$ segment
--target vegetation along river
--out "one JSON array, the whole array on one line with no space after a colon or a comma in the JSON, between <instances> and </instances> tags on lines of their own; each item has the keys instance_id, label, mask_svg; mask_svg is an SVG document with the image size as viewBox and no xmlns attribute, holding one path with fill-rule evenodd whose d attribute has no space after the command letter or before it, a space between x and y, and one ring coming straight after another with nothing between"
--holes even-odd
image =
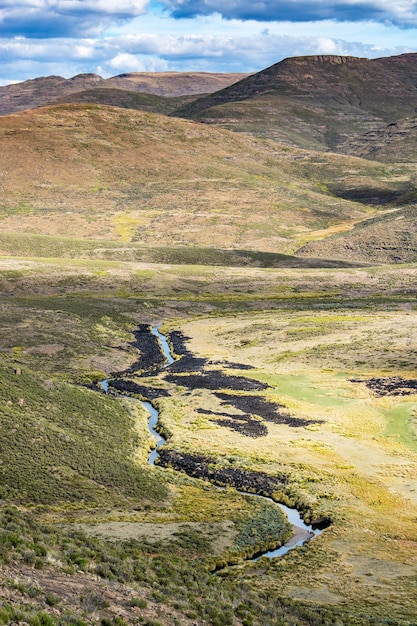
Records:
<instances>
[{"instance_id":1,"label":"vegetation along river","mask_svg":"<svg viewBox=\"0 0 417 626\"><path fill-rule=\"evenodd\" d=\"M282 556L289 551L311 539L322 532L323 528L330 524L318 525L306 525L298 510L286 506L276 502L271 498L239 489L236 490L243 495L269 500L285 514L293 528L293 533L286 543L278 548L258 553L250 559L256 561L262 557L273 558ZM167 441L158 431L159 412L149 399L140 402L149 414L148 427L151 434L155 440L155 445L148 458L148 463L153 466L157 460L161 458L160 449ZM159 351L163 354L163 361L158 364L158 369L167 368L177 361L172 355L170 347L166 337L159 330L159 326L153 326L150 331L148 326L148 338L145 343L140 346L142 350L148 344L151 351L155 351L155 345L149 342L149 335L156 339ZM108 379L100 383L105 391L109 393L109 385L129 396L129 385L125 383L116 385L118 379ZM135 371L135 365L127 371L118 374L132 373ZM146 387L141 387L141 396ZM148 361L153 361L152 356ZM132 390L138 392L137 388ZM146 354L144 360L146 361Z\"/></svg>"}]
</instances>

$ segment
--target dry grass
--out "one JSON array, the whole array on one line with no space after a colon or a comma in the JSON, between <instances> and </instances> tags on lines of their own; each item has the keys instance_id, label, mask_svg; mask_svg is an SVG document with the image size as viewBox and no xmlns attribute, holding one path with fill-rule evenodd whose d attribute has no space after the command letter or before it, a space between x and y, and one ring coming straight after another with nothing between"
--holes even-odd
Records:
<instances>
[{"instance_id":1,"label":"dry grass","mask_svg":"<svg viewBox=\"0 0 417 626\"><path fill-rule=\"evenodd\" d=\"M357 605L367 614L408 618L416 609L412 592L416 574L417 458L413 417L417 408L417 397L378 397L363 384L349 382L353 378L399 375L415 379L414 357L416 348L414 287L417 269L413 266L328 270L277 269L176 266L81 260L0 259L0 273L4 298L1 308L0 352L5 363L42 372L50 380L89 380L115 369L122 369L135 359L130 331L139 323L164 322L163 331L182 330L192 353L210 360L206 368L266 382L272 387L253 394L284 405L292 416L319 422L297 428L265 421L269 434L254 439L214 423L212 412L240 415L236 406L226 406L210 389L191 389L168 382L163 373L140 381L170 391L172 397L158 401L163 428L170 434L169 445L178 450L214 455L225 465L286 474L291 478L280 497L301 504L310 516L331 515L334 525L303 549L297 549L280 561L233 568L231 577L300 600L343 606L350 616ZM169 496L161 506L92 508L82 504L43 510L42 517L49 523L82 523L98 534L140 538L145 530L169 545L179 524L190 523L188 531L204 539L208 554L224 557L233 547L239 520L253 518L256 506L230 489L224 492L168 469L155 468L169 485ZM145 462L150 440L144 433L146 415L126 404L142 444L133 457L141 468ZM254 366L252 370L239 369L239 364ZM225 362L235 363L235 369L225 368ZM17 402L12 410L21 411Z\"/></svg>"},{"instance_id":2,"label":"dry grass","mask_svg":"<svg viewBox=\"0 0 417 626\"><path fill-rule=\"evenodd\" d=\"M404 186L410 175L409 171L337 155L318 155L313 152L286 148L274 143L156 114L91 105L63 105L38 109L0 118L0 141L4 156L1 176L3 193L0 211L0 227L3 232L34 233L100 240L104 239L153 245L187 245L246 249L288 253L312 239L351 228L353 224L377 213L377 208L343 198L343 189L351 187L353 178L359 178L362 186L396 190ZM341 197L335 197L328 191L332 183L342 190Z\"/></svg>"},{"instance_id":3,"label":"dry grass","mask_svg":"<svg viewBox=\"0 0 417 626\"><path fill-rule=\"evenodd\" d=\"M306 429L268 423L268 437L252 439L215 425L208 416L194 412L200 406L219 412L225 410L211 392L195 390L189 395L177 388L175 402L161 402L163 420L173 433L173 447L209 453L214 450L222 459L232 459L269 472L288 472L291 477L291 492L318 514L331 514L335 524L307 547L272 565L258 584L278 586L294 598L330 603L354 603L363 607L375 604L382 615L384 609L408 617L417 610L411 597L403 607L404 599L412 588L416 573L417 535L414 524L417 513L417 439L412 420L408 422L409 439L404 438L404 424L417 412L417 396L378 398L362 384L349 382L353 375L365 378L387 375L415 376L414 356L416 348L415 311L370 312L365 310L320 312L308 310L294 313L274 312L181 322L181 329L190 339L187 346L198 355L217 361L228 361L254 365L257 369L243 374L269 383L273 387L264 393L266 397L283 403L293 416L324 420ZM393 424L388 417L395 407L403 407L403 419ZM401 354L401 363L393 357Z\"/></svg>"}]
</instances>

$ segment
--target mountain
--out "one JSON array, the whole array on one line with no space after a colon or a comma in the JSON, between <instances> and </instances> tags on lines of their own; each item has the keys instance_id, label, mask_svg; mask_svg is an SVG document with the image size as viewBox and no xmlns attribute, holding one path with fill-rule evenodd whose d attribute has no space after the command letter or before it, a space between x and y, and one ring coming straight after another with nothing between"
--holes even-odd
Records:
<instances>
[{"instance_id":1,"label":"mountain","mask_svg":"<svg viewBox=\"0 0 417 626\"><path fill-rule=\"evenodd\" d=\"M404 54L397 56L372 59L338 56L311 56L288 58L255 74L184 73L178 72L144 73L127 73L107 79L94 74L82 74L69 79L56 76L44 77L0 88L0 116L47 104L68 102L100 104L155 112L197 121L274 140L282 144L312 150L328 150L388 161L415 161L415 129L411 123L402 120L415 117L417 106L417 54ZM405 150L394 148L394 134L398 137L398 147L402 142L401 133L406 133L407 139Z\"/></svg>"},{"instance_id":2,"label":"mountain","mask_svg":"<svg viewBox=\"0 0 417 626\"><path fill-rule=\"evenodd\" d=\"M289 58L220 91L198 99L178 110L177 115L234 130L249 132L287 144L316 149L332 149L367 132L377 132L388 124L416 114L417 106L417 54L404 54L399 56L369 60L361 58L338 56L312 56Z\"/></svg>"},{"instance_id":3,"label":"mountain","mask_svg":"<svg viewBox=\"0 0 417 626\"><path fill-rule=\"evenodd\" d=\"M42 77L6 86L0 87L0 115L5 115L62 100L65 96L71 98L74 94L85 91L91 94L93 90L116 89L128 92L150 94L167 97L193 96L219 90L249 75L236 73L216 73L194 72L187 73L167 72L155 73L127 73L107 79L101 77L95 74L81 74L68 79L58 76Z\"/></svg>"},{"instance_id":4,"label":"mountain","mask_svg":"<svg viewBox=\"0 0 417 626\"><path fill-rule=\"evenodd\" d=\"M248 76L248 73L220 73L198 72L144 72L142 73L125 73L106 80L106 85L115 88L138 92L147 93L167 97L175 97L189 95L196 95L205 94L220 90Z\"/></svg>"},{"instance_id":5,"label":"mountain","mask_svg":"<svg viewBox=\"0 0 417 626\"><path fill-rule=\"evenodd\" d=\"M320 239L351 228L359 222L409 200L413 187L408 169L381 165L352 157L286 148L254 137L155 113L88 104L65 104L34 109L0 118L0 146L3 154L2 203L0 208L1 252L45 256L47 244L53 255L76 254L131 258L137 246L245 250L265 254L290 254L313 239ZM35 237L48 237L67 240L41 240Z\"/></svg>"}]
</instances>

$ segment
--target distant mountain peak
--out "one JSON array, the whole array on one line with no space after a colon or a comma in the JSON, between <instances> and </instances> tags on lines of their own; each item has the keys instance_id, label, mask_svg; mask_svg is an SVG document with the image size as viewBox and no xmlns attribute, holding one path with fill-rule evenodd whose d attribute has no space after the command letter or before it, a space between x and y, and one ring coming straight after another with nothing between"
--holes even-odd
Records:
<instances>
[{"instance_id":1,"label":"distant mountain peak","mask_svg":"<svg viewBox=\"0 0 417 626\"><path fill-rule=\"evenodd\" d=\"M95 81L100 82L106 80L101 77L101 76L94 73L81 73L76 75L69 79L70 81L75 82L79 80L86 80L86 79Z\"/></svg>"}]
</instances>

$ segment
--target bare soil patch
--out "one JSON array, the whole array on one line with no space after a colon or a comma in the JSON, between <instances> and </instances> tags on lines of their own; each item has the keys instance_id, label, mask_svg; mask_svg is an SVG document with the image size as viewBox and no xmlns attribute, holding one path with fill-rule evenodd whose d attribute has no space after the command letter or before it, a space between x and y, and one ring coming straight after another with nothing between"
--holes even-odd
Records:
<instances>
[{"instance_id":1,"label":"bare soil patch","mask_svg":"<svg viewBox=\"0 0 417 626\"><path fill-rule=\"evenodd\" d=\"M140 356L130 367L123 371L117 372L112 375L116 376L121 376L138 372L149 372L159 368L165 363L165 358L162 352L157 338L151 332L151 327L146 324L140 324L137 330L133 331L135 340L129 344L139 351Z\"/></svg>"},{"instance_id":2,"label":"bare soil patch","mask_svg":"<svg viewBox=\"0 0 417 626\"><path fill-rule=\"evenodd\" d=\"M163 397L167 397L171 395L167 389L148 387L144 385L140 385L130 380L120 379L109 380L108 386L119 392L127 394L135 395L150 401Z\"/></svg>"},{"instance_id":3,"label":"bare soil patch","mask_svg":"<svg viewBox=\"0 0 417 626\"><path fill-rule=\"evenodd\" d=\"M219 485L229 485L234 487L239 490L265 496L272 497L275 491L281 488L289 482L288 476L284 474L270 475L264 472L253 471L237 468L216 466L217 461L215 458L197 454L181 453L173 450L165 449L160 450L159 464L165 467L171 467L177 470L185 472L187 475L208 480Z\"/></svg>"},{"instance_id":4,"label":"bare soil patch","mask_svg":"<svg viewBox=\"0 0 417 626\"><path fill-rule=\"evenodd\" d=\"M294 417L287 413L282 412L280 409L285 408L284 405L274 402L269 401L260 396L246 395L235 395L227 393L216 393L215 395L221 400L223 405L232 405L239 410L246 413L258 415L266 421L278 424L285 424L292 427L303 427L316 423L321 423L321 420L309 420Z\"/></svg>"},{"instance_id":5,"label":"bare soil patch","mask_svg":"<svg viewBox=\"0 0 417 626\"><path fill-rule=\"evenodd\" d=\"M122 540L124 541L144 538L147 542L154 543L161 541L171 541L176 539L183 529L193 529L212 538L213 553L216 554L232 543L235 535L234 525L231 521L225 520L217 523L185 522L155 523L129 522L116 521L112 522L104 522L93 524L80 524L76 527L88 535L101 536L114 541Z\"/></svg>"},{"instance_id":6,"label":"bare soil patch","mask_svg":"<svg viewBox=\"0 0 417 626\"><path fill-rule=\"evenodd\" d=\"M364 383L368 389L370 389L378 396L399 396L417 394L417 379L405 379L399 376L392 376L394 377L380 378L372 378L367 380L359 379L351 379L351 382L358 383Z\"/></svg>"},{"instance_id":7,"label":"bare soil patch","mask_svg":"<svg viewBox=\"0 0 417 626\"><path fill-rule=\"evenodd\" d=\"M234 430L245 436L254 438L266 436L268 433L267 427L260 421L255 419L247 414L241 415L226 413L220 413L207 409L199 408L195 411L201 414L219 416L218 418L210 420L219 425Z\"/></svg>"},{"instance_id":8,"label":"bare soil patch","mask_svg":"<svg viewBox=\"0 0 417 626\"><path fill-rule=\"evenodd\" d=\"M178 376L172 375L165 376L166 381L192 389L207 389L211 390L224 389L251 391L261 391L266 389L270 386L265 383L241 376L230 376L218 370L214 370L198 374L182 375Z\"/></svg>"}]
</instances>

